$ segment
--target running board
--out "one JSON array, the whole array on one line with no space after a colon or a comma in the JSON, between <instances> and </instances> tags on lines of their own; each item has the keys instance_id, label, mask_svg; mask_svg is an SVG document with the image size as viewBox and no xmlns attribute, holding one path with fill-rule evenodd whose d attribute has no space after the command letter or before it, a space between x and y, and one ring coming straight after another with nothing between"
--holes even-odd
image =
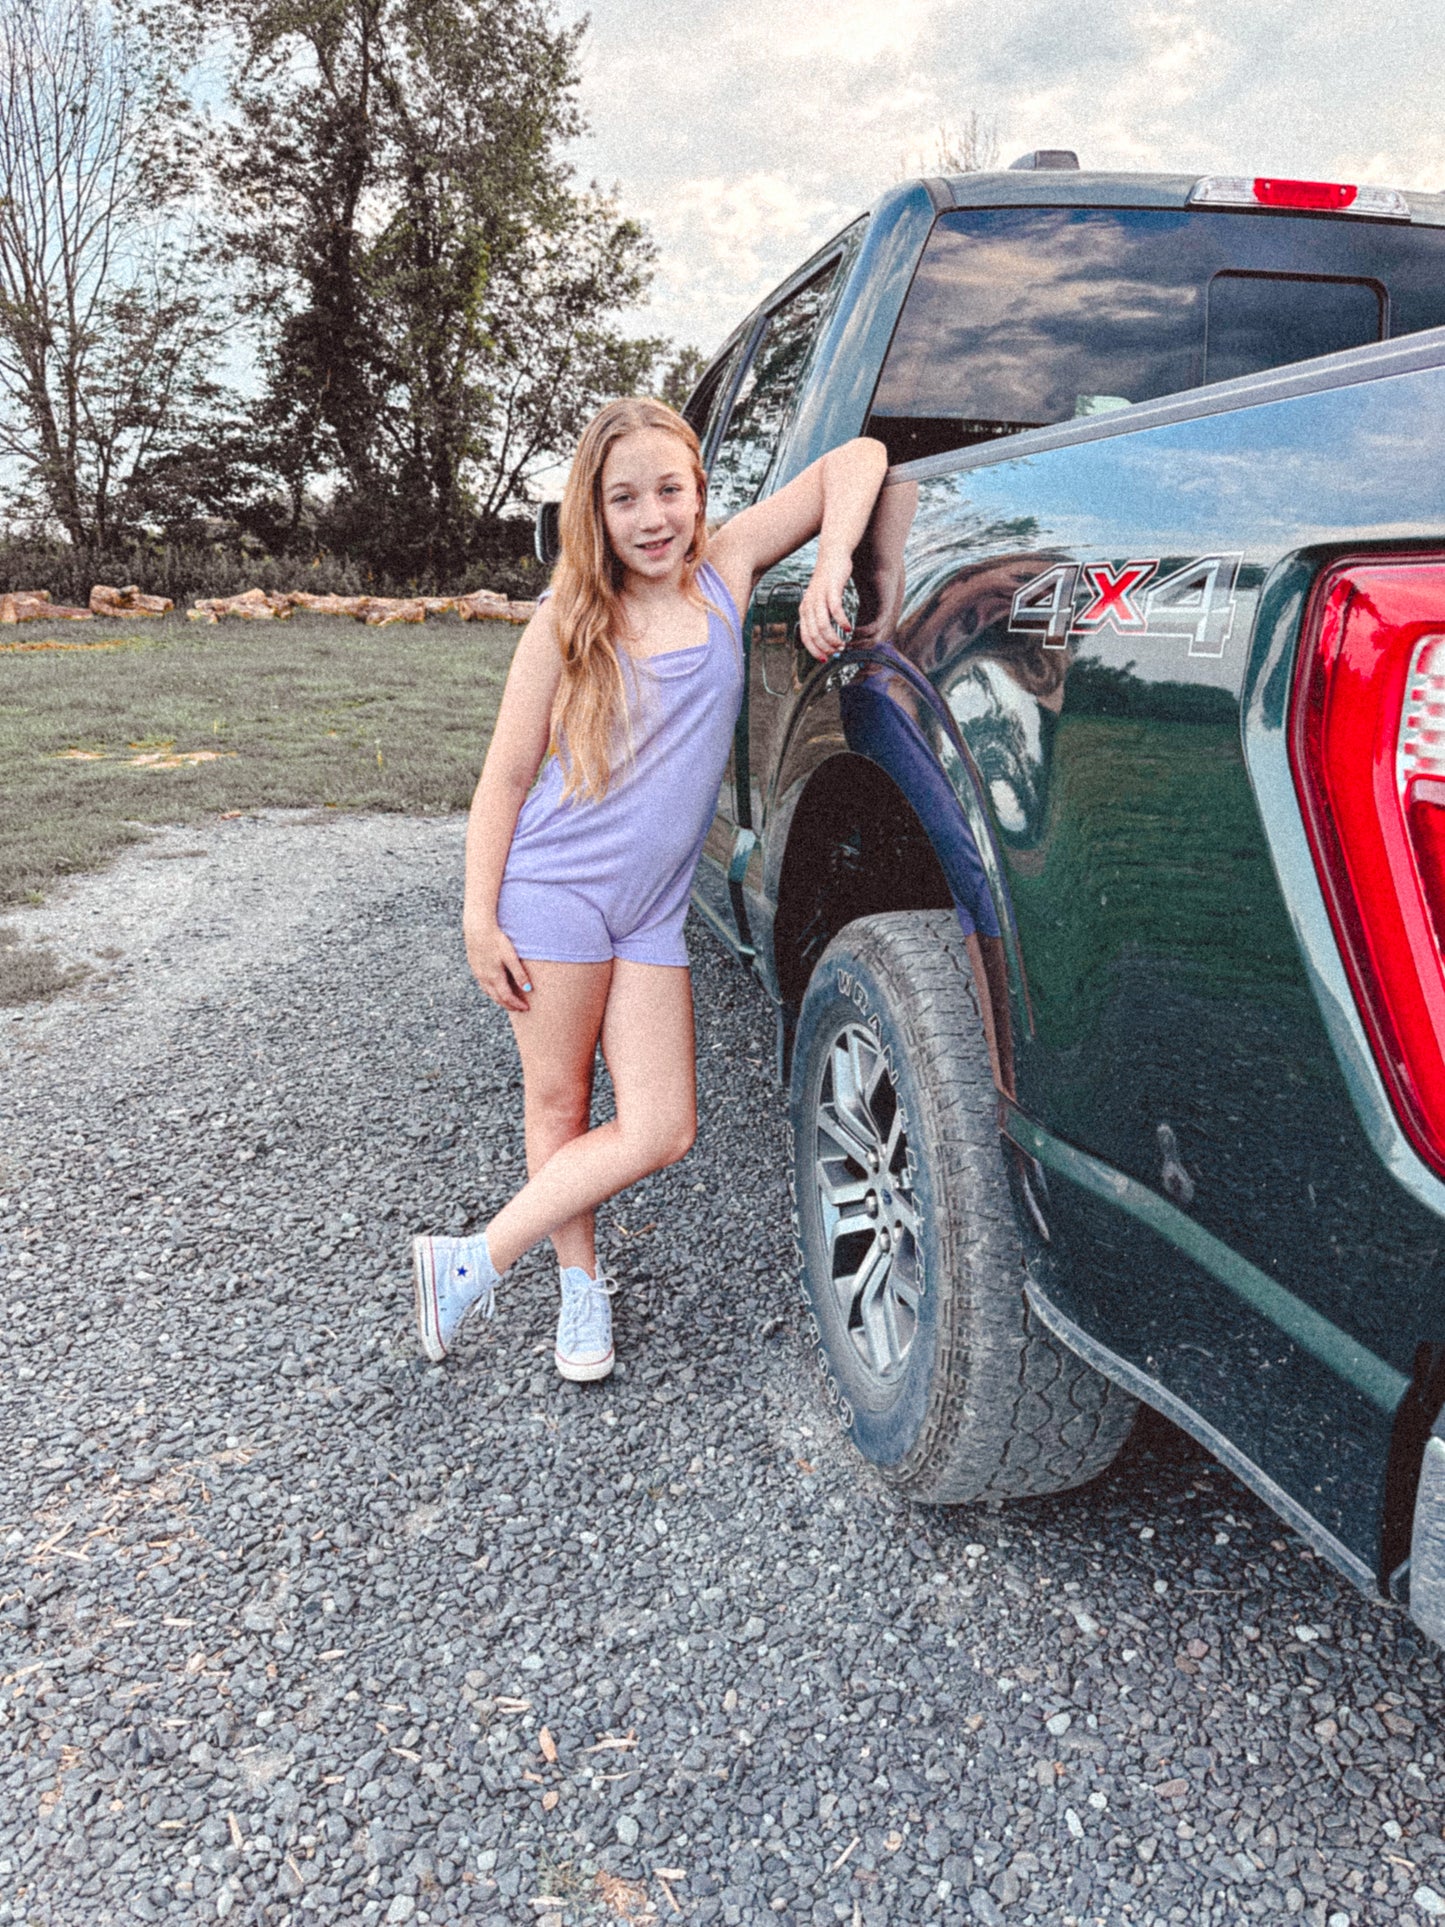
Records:
<instances>
[{"instance_id":1,"label":"running board","mask_svg":"<svg viewBox=\"0 0 1445 1927\"><path fill-rule=\"evenodd\" d=\"M704 855L699 862L691 894L692 907L731 954L749 968L755 967L755 953L753 946L741 942L732 909L732 892L728 875L714 858Z\"/></svg>"},{"instance_id":2,"label":"running board","mask_svg":"<svg viewBox=\"0 0 1445 1927\"><path fill-rule=\"evenodd\" d=\"M1024 1288L1029 1309L1054 1336L1102 1374L1163 1415L1209 1450L1226 1468L1276 1512L1317 1553L1376 1601L1383 1599L1373 1569L1318 1523L1308 1511L1200 1414L1150 1376L1097 1341L1056 1308L1031 1281Z\"/></svg>"}]
</instances>

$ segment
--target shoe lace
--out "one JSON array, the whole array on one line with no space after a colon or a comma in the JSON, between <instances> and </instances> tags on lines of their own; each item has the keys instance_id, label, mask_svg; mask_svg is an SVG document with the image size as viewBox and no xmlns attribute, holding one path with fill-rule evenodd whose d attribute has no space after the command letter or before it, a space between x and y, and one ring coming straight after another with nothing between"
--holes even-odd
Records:
<instances>
[{"instance_id":1,"label":"shoe lace","mask_svg":"<svg viewBox=\"0 0 1445 1927\"><path fill-rule=\"evenodd\" d=\"M600 1328L608 1302L617 1295L619 1288L617 1281L600 1272L595 1277L589 1276L580 1284L574 1285L567 1302L567 1327L573 1342L583 1341Z\"/></svg>"},{"instance_id":2,"label":"shoe lace","mask_svg":"<svg viewBox=\"0 0 1445 1927\"><path fill-rule=\"evenodd\" d=\"M496 1278L492 1277L480 1285L476 1285L477 1268L465 1261L455 1265L453 1273L454 1288L458 1287L466 1300L461 1316L489 1320L494 1318L496 1307L495 1294Z\"/></svg>"}]
</instances>

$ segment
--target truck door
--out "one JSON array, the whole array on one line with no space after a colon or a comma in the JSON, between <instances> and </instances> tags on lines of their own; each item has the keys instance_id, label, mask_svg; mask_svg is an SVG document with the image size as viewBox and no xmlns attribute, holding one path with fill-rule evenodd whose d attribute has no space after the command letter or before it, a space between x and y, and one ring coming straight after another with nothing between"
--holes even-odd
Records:
<instances>
[{"instance_id":1,"label":"truck door","mask_svg":"<svg viewBox=\"0 0 1445 1927\"><path fill-rule=\"evenodd\" d=\"M750 339L747 360L710 460L708 517L715 527L754 502L765 490L792 419L813 349L827 315L843 258L841 247L809 267L768 307ZM796 629L796 611L808 570L798 580L798 557L762 582L749 610L742 612L744 645L749 662L748 684L717 811L707 842L697 890L707 915L745 956L753 955L754 942L744 896L744 880L757 847L761 802L754 792L749 731L760 644L777 627Z\"/></svg>"}]
</instances>

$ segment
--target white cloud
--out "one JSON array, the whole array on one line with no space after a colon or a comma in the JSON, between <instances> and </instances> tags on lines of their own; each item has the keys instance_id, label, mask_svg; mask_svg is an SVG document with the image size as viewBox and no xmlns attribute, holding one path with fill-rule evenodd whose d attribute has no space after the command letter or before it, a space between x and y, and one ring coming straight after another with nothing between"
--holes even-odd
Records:
<instances>
[{"instance_id":1,"label":"white cloud","mask_svg":"<svg viewBox=\"0 0 1445 1927\"><path fill-rule=\"evenodd\" d=\"M649 315L667 313L670 333L710 351L775 282L845 220L848 210L823 192L780 173L760 170L740 175L701 175L679 179L664 195L639 197L634 210L644 219L659 245L660 263Z\"/></svg>"},{"instance_id":2,"label":"white cloud","mask_svg":"<svg viewBox=\"0 0 1445 1927\"><path fill-rule=\"evenodd\" d=\"M758 171L730 179L719 175L682 180L653 215L658 231L688 253L704 247L714 268L729 278L751 286L765 270L765 257L774 255L776 242L795 243L815 230L819 221L832 221L838 210L830 199L813 194L778 172Z\"/></svg>"},{"instance_id":3,"label":"white cloud","mask_svg":"<svg viewBox=\"0 0 1445 1927\"><path fill-rule=\"evenodd\" d=\"M927 57L926 34L943 9L936 0L837 0L831 5L818 5L815 0L800 0L790 6L759 6L752 0L736 0L728 36L735 46L755 50L762 42L771 61L807 61L821 64L820 82L825 79L827 63L840 62L848 66L866 65L883 58Z\"/></svg>"}]
</instances>

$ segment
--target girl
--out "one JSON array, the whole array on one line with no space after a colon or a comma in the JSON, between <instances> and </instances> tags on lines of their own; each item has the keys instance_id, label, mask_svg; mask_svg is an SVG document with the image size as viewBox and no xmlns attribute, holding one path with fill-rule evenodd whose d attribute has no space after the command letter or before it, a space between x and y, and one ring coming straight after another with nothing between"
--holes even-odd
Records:
<instances>
[{"instance_id":1,"label":"girl","mask_svg":"<svg viewBox=\"0 0 1445 1927\"><path fill-rule=\"evenodd\" d=\"M714 811L743 692L741 616L763 571L817 534L818 561L799 608L800 641L821 662L845 646L843 591L887 466L883 444L863 438L834 449L774 495L740 513L709 538L705 522L706 479L694 430L665 404L629 398L606 405L583 432L560 508L561 553L551 589L519 641L470 813L463 926L469 963L484 992L509 1012L522 1063L528 1181L475 1237L417 1237L413 1248L417 1315L423 1351L440 1362L472 1309L491 1317L497 1280L531 1246L550 1235L562 1269L556 1367L569 1380L600 1380L613 1369L610 1290L595 1265L594 1210L600 1202L686 1154L696 1130L693 1008L683 929L692 879ZM589 1130L593 1066L599 1041L614 1086L616 1116Z\"/></svg>"}]
</instances>

